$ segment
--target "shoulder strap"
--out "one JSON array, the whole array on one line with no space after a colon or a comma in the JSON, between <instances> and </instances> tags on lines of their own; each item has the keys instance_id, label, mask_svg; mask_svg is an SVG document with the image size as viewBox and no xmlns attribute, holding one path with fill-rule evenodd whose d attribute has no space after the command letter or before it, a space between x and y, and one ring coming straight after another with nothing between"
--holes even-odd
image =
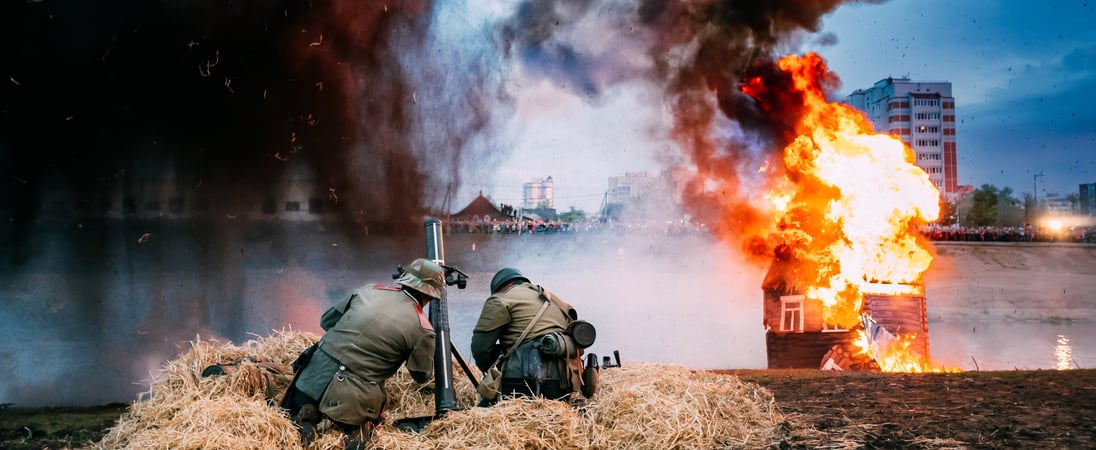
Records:
<instances>
[{"instance_id":1,"label":"shoulder strap","mask_svg":"<svg viewBox=\"0 0 1096 450\"><path fill-rule=\"evenodd\" d=\"M537 288L539 295L542 299L555 305L564 315L568 321L568 323L577 319L577 314L575 313L573 308L566 308L554 299L546 289L538 285Z\"/></svg>"},{"instance_id":2,"label":"shoulder strap","mask_svg":"<svg viewBox=\"0 0 1096 450\"><path fill-rule=\"evenodd\" d=\"M547 307L550 302L545 301L533 319L520 336L503 356L498 360L496 362L508 359L516 349L524 340L532 328L542 316Z\"/></svg>"}]
</instances>

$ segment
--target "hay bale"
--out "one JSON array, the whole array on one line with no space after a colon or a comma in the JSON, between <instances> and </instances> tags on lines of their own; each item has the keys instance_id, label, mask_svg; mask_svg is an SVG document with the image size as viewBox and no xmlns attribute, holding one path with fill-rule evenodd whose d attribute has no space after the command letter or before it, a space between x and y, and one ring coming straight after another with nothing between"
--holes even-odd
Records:
<instances>
[{"instance_id":1,"label":"hay bale","mask_svg":"<svg viewBox=\"0 0 1096 450\"><path fill-rule=\"evenodd\" d=\"M389 422L403 418L430 416L435 415L434 388L434 382L422 384L415 383L406 368L402 368L384 383L389 402L384 415ZM455 397L459 405L475 405L479 400L478 393L465 373L460 369L458 364L454 361L453 387L455 392ZM479 379L481 375L477 368L472 367L473 374Z\"/></svg>"},{"instance_id":2,"label":"hay bale","mask_svg":"<svg viewBox=\"0 0 1096 450\"><path fill-rule=\"evenodd\" d=\"M540 399L505 399L492 408L471 408L479 399L469 380L459 368L453 374L458 403L469 409L451 411L416 434L399 431L392 424L396 419L434 415L433 384L418 385L403 368L385 384L390 401L383 424L375 431L371 447L389 449L486 449L749 448L769 446L776 442L777 425L783 420L767 390L734 377L657 364L631 364L602 371L600 391L595 398L575 407L563 402ZM319 339L308 333L277 332L268 337L252 340L239 347L211 340L190 342L189 350L168 363L152 383L150 391L133 403L95 449L149 449L153 448L208 449L266 448L301 449L296 427L276 404L268 401L270 389L285 390L291 373L282 378L268 376L258 365L242 365L227 376L202 378L199 373L210 364L257 356L287 368L300 352ZM335 450L343 448L341 432L322 432L308 450Z\"/></svg>"},{"instance_id":3,"label":"hay bale","mask_svg":"<svg viewBox=\"0 0 1096 450\"><path fill-rule=\"evenodd\" d=\"M167 363L151 383L149 392L141 395L127 410L95 447L105 449L131 449L162 448L185 449L274 448L300 448L297 430L291 421L269 400L273 393L284 392L290 380L288 373L278 377L256 364L243 362L227 376L201 377L203 369L214 364L232 362L260 356L265 360L286 368L299 352L318 339L315 335L296 332L277 332L267 338L249 341L241 347L213 340L202 341L199 336L180 357Z\"/></svg>"},{"instance_id":4,"label":"hay bale","mask_svg":"<svg viewBox=\"0 0 1096 450\"><path fill-rule=\"evenodd\" d=\"M776 438L776 427L782 420L769 391L755 384L741 382L737 377L690 370L679 366L639 363L602 371L599 392L585 407L585 416L603 427L605 435L599 436L599 448L649 448L653 449L698 448L752 448L769 446Z\"/></svg>"},{"instance_id":5,"label":"hay bale","mask_svg":"<svg viewBox=\"0 0 1096 450\"><path fill-rule=\"evenodd\" d=\"M564 402L540 399L503 399L492 408L476 408L449 412L442 418L432 422L418 434L406 433L389 426L381 427L375 432L372 443L374 448L395 449L487 449L506 450L518 448L533 449L591 449L601 428L597 424L584 419L577 410Z\"/></svg>"}]
</instances>

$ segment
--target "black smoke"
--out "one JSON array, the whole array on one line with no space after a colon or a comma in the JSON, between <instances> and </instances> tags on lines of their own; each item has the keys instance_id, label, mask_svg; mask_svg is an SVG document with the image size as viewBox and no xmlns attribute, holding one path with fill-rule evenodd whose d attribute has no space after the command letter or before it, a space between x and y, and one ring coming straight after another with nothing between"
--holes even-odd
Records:
<instances>
[{"instance_id":1,"label":"black smoke","mask_svg":"<svg viewBox=\"0 0 1096 450\"><path fill-rule=\"evenodd\" d=\"M757 76L781 83L775 61L785 54L793 53L809 34L820 31L821 19L842 4L843 0L795 0L761 1L717 0L693 2L662 0L591 2L587 0L524 1L503 30L512 54L518 55L535 73L554 78L583 96L606 92L609 83L640 80L654 84L674 113L671 137L682 151L678 161L698 168L698 176L687 189L685 206L697 220L708 223L721 235L736 235L736 230L755 228L765 217L751 205L750 193L768 180L756 179L758 166L780 167L781 160L774 158L789 140L788 123L794 123L795 110L767 111L759 109L757 101L740 91L744 81ZM612 51L591 50L590 34L579 36L573 31L583 22L593 22L603 29L597 36L613 42ZM621 65L606 54L635 52L646 55L646 62ZM769 256L772 249L759 242L744 242L748 252ZM714 179L720 187L714 194L706 187Z\"/></svg>"},{"instance_id":2,"label":"black smoke","mask_svg":"<svg viewBox=\"0 0 1096 450\"><path fill-rule=\"evenodd\" d=\"M454 51L434 38L439 6L429 1L386 2L286 0L256 2L213 0L14 0L0 5L4 55L0 68L0 284L2 337L0 374L9 381L0 398L17 403L118 401L174 351L177 343L200 335L238 340L289 324L311 328L316 311L359 284L384 281L396 265L423 254L423 216L449 208L468 165L493 151L484 133L507 102L493 73L497 60L483 55L492 40ZM91 371L110 387L90 390L61 382Z\"/></svg>"},{"instance_id":3,"label":"black smoke","mask_svg":"<svg viewBox=\"0 0 1096 450\"><path fill-rule=\"evenodd\" d=\"M143 180L170 180L179 196L208 199L218 213L238 216L274 194L290 169L306 167L315 183L309 197L320 201L315 207L338 211L356 227L368 222L398 231L415 222L459 182L455 168L468 136L489 126L489 102L476 98L485 94L479 67L459 67L448 75L454 94L441 98L416 95L414 72L434 70L445 61L425 57L433 6L427 2L280 1L266 2L182 1L74 1L4 2L3 11L7 48L0 92L0 210L20 225L9 238L18 242L40 213L45 191L60 191L70 203L104 211L111 202L139 198ZM424 139L433 124L422 124L422 109L442 103L451 117L466 118L449 127L447 139ZM17 260L27 255L9 247L6 256Z\"/></svg>"}]
</instances>

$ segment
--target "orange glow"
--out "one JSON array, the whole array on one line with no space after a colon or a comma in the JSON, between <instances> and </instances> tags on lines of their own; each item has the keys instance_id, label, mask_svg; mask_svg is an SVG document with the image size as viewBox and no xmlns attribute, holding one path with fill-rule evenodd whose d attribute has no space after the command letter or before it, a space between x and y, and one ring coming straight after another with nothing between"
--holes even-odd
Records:
<instances>
[{"instance_id":1,"label":"orange glow","mask_svg":"<svg viewBox=\"0 0 1096 450\"><path fill-rule=\"evenodd\" d=\"M917 337L915 333L896 336L885 348L879 348L879 344L870 342L862 329L857 331L857 337L854 343L862 354L872 357L883 372L930 373L960 372L959 368L932 367L929 362L919 354L910 349Z\"/></svg>"},{"instance_id":2,"label":"orange glow","mask_svg":"<svg viewBox=\"0 0 1096 450\"><path fill-rule=\"evenodd\" d=\"M794 111L798 116L788 126L788 145L783 149L784 179L771 184L773 190L765 195L775 216L776 244L787 244L803 272L811 274L805 284L805 296L822 301L824 321L851 329L859 323L864 294L923 295L922 278L934 256L917 231L919 225L938 219L940 194L926 173L915 165L915 154L894 136L875 132L864 114L850 106L826 100L827 85L833 85L837 76L828 71L821 57L811 52L802 56L791 55L778 60L777 67L787 79L757 77L746 80L741 91L760 100L762 109ZM913 359L917 354L908 351L909 340L905 336L877 362L886 370L923 371L928 363ZM777 92L772 80L783 81L785 91Z\"/></svg>"}]
</instances>

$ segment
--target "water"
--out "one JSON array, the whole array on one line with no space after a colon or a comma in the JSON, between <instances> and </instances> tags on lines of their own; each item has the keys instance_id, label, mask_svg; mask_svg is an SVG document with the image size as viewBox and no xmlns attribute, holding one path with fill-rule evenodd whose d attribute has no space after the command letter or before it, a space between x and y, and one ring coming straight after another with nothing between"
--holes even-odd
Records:
<instances>
[{"instance_id":1,"label":"water","mask_svg":"<svg viewBox=\"0 0 1096 450\"><path fill-rule=\"evenodd\" d=\"M930 320L929 331L932 359L935 366L956 367L966 370L1014 370L1096 368L1096 323L1089 322L1055 323L1033 321L989 322L944 322L934 323Z\"/></svg>"}]
</instances>

